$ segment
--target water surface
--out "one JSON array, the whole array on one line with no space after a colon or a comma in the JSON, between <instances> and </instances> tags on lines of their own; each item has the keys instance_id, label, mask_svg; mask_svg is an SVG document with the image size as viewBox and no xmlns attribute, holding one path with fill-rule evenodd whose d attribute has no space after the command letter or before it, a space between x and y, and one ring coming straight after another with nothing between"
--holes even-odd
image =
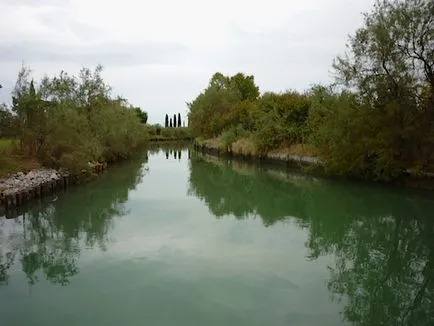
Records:
<instances>
[{"instance_id":1,"label":"water surface","mask_svg":"<svg viewBox=\"0 0 434 326\"><path fill-rule=\"evenodd\" d=\"M130 162L114 167L94 182L76 187L26 208L14 219L0 218L0 325L238 325L434 325L434 201L432 195L408 190L333 181L246 164L197 155L180 146L151 149Z\"/></svg>"}]
</instances>

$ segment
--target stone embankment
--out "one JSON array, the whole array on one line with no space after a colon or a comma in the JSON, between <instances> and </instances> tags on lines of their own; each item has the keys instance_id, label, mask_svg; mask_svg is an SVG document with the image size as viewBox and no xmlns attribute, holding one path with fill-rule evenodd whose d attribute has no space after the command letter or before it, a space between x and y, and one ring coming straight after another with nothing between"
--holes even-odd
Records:
<instances>
[{"instance_id":1,"label":"stone embankment","mask_svg":"<svg viewBox=\"0 0 434 326\"><path fill-rule=\"evenodd\" d=\"M230 156L248 158L277 163L283 163L288 165L307 166L305 165L315 166L319 166L323 164L321 160L315 157L298 155L288 154L289 153L271 152L267 153L261 156L257 156L245 155L238 153L222 150L221 148L207 144L200 144L195 141L194 146L195 150L204 153L216 155L226 155Z\"/></svg>"},{"instance_id":2,"label":"stone embankment","mask_svg":"<svg viewBox=\"0 0 434 326\"><path fill-rule=\"evenodd\" d=\"M52 169L39 169L41 170L31 171L27 173L19 172L6 178L0 180L0 205L7 209L21 205L34 199L40 198L53 192L61 188L65 188L68 184L69 180L69 175Z\"/></svg>"}]
</instances>

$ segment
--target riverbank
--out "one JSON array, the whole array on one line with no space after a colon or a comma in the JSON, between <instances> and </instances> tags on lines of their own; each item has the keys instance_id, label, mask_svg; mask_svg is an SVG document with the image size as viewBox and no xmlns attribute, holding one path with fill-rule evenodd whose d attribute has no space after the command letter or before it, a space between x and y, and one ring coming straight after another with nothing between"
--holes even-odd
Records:
<instances>
[{"instance_id":1,"label":"riverbank","mask_svg":"<svg viewBox=\"0 0 434 326\"><path fill-rule=\"evenodd\" d=\"M34 199L40 198L46 195L51 194L59 189L65 188L69 183L70 177L68 173L57 171L53 169L44 169L34 170L27 173L19 172L6 178L0 179L0 214L2 209L7 210L29 202Z\"/></svg>"},{"instance_id":2,"label":"riverbank","mask_svg":"<svg viewBox=\"0 0 434 326\"><path fill-rule=\"evenodd\" d=\"M195 140L193 145L195 150L202 153L218 156L223 156L245 160L253 162L257 162L269 164L274 164L288 168L297 168L302 169L307 172L314 172L317 174L332 177L336 177L336 175L330 175L326 173L324 162L319 157L312 155L308 155L309 152L314 153L311 149L301 150L298 148L293 149L289 148L283 148L270 151L264 154L258 154L250 145L235 143L229 147L225 147L219 141L213 140L201 141ZM423 190L434 191L434 173L426 171L421 172L417 172L410 170L402 171L402 175L388 182L382 181L375 182L395 186L413 188ZM367 182L374 182L372 179Z\"/></svg>"},{"instance_id":3,"label":"riverbank","mask_svg":"<svg viewBox=\"0 0 434 326\"><path fill-rule=\"evenodd\" d=\"M262 161L270 163L280 164L303 167L309 166L316 167L321 167L323 164L321 160L317 157L309 154L313 153L312 149L298 147L294 148L285 148L273 150L261 155L255 149L252 143L251 143L246 140L241 140L231 145L233 146L225 146L217 140L197 141L194 142L194 149L203 153L221 156L237 157L240 158L255 161Z\"/></svg>"},{"instance_id":4,"label":"riverbank","mask_svg":"<svg viewBox=\"0 0 434 326\"><path fill-rule=\"evenodd\" d=\"M80 179L75 175L71 175L69 172L52 169L42 167L37 169L31 170L27 172L20 171L2 178L0 178L0 214L17 207L30 202L35 199L39 199L64 189L71 183L75 183ZM96 162L88 162L89 170L82 171L84 175L88 172L96 174L102 173L106 168L107 164Z\"/></svg>"},{"instance_id":5,"label":"riverbank","mask_svg":"<svg viewBox=\"0 0 434 326\"><path fill-rule=\"evenodd\" d=\"M153 136L149 138L148 141L153 142L180 142L193 141L194 139L194 138L189 136L183 137L173 137L157 136Z\"/></svg>"}]
</instances>

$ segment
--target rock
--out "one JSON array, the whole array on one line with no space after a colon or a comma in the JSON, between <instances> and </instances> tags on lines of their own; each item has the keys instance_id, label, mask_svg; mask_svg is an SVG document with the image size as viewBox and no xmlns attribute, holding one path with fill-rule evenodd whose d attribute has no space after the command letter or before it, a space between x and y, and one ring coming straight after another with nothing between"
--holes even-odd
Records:
<instances>
[{"instance_id":1,"label":"rock","mask_svg":"<svg viewBox=\"0 0 434 326\"><path fill-rule=\"evenodd\" d=\"M22 172L19 172L7 178L0 179L0 193L2 193L4 197L9 196L13 202L16 194L24 192L28 192L33 190L40 186L49 184L53 186L57 184L52 182L58 180L67 175L68 174L58 172L58 171L51 169L41 169L32 171L26 174Z\"/></svg>"}]
</instances>

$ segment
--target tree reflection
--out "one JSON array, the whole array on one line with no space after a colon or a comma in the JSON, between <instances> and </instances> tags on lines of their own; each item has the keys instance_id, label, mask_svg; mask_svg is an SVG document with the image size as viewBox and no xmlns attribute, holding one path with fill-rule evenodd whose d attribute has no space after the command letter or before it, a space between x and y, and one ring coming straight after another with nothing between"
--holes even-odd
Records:
<instances>
[{"instance_id":1,"label":"tree reflection","mask_svg":"<svg viewBox=\"0 0 434 326\"><path fill-rule=\"evenodd\" d=\"M414 195L408 190L388 189L360 184L331 182L287 173L263 169L233 161L227 162L213 158L192 155L190 167L190 194L198 197L204 201L215 216L232 215L240 219L259 215L265 226L290 218L304 228L308 228L308 240L306 244L309 258L314 259L327 254L336 257L330 269L330 278L327 285L333 299L342 301L345 306L342 317L354 325L434 325L434 221L431 215L434 210L434 203L432 199Z\"/></svg>"},{"instance_id":2,"label":"tree reflection","mask_svg":"<svg viewBox=\"0 0 434 326\"><path fill-rule=\"evenodd\" d=\"M5 253L0 252L0 282L6 283L8 278L7 271L11 266L17 253L19 253L19 261L30 285L35 284L41 274L48 280L54 284L65 285L69 283L72 276L78 273L77 264L82 246L91 247L97 246L102 250L106 249L108 241L108 234L115 218L122 216L127 212L124 204L128 199L128 194L139 183L144 172L143 166L148 157L144 156L116 166L111 168L109 172L88 184L70 188L66 193L57 195L43 201L24 212L16 220L2 220L3 224L7 224L8 235L0 233L0 242L13 246ZM10 237L19 234L20 242L11 241ZM17 229L14 225L20 225L19 232Z\"/></svg>"}]
</instances>

